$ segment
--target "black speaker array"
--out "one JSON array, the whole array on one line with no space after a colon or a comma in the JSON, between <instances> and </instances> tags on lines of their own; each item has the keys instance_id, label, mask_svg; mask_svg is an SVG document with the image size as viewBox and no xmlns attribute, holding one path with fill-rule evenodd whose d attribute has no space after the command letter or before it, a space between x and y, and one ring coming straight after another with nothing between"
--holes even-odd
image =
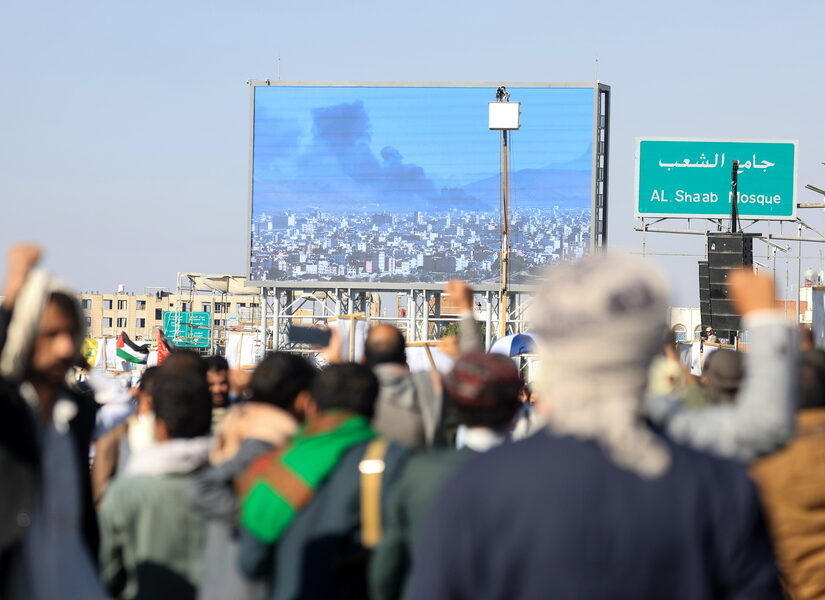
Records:
<instances>
[{"instance_id":1,"label":"black speaker array","mask_svg":"<svg viewBox=\"0 0 825 600\"><path fill-rule=\"evenodd\" d=\"M699 292L701 321L702 327L711 326L711 321L710 287L708 261L698 261L699 271Z\"/></svg>"},{"instance_id":2,"label":"black speaker array","mask_svg":"<svg viewBox=\"0 0 825 600\"><path fill-rule=\"evenodd\" d=\"M734 308L730 293L729 278L733 271L743 266L751 268L753 264L753 235L738 233L714 233L707 236L708 251L707 272L707 283L702 278L703 268L700 261L700 303L704 327L710 324L720 337L732 337L730 332L737 332L740 328L740 317ZM703 296L703 285L707 290L707 294Z\"/></svg>"}]
</instances>

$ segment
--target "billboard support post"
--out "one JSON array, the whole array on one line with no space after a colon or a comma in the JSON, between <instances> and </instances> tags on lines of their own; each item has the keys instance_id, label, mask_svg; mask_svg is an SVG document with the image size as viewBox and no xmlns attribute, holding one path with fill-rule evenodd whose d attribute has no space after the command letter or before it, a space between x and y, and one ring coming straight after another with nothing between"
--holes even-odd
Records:
<instances>
[{"instance_id":1,"label":"billboard support post","mask_svg":"<svg viewBox=\"0 0 825 600\"><path fill-rule=\"evenodd\" d=\"M269 296L272 302L272 350L276 352L281 349L281 291L277 288L272 288L272 292Z\"/></svg>"},{"instance_id":2,"label":"billboard support post","mask_svg":"<svg viewBox=\"0 0 825 600\"><path fill-rule=\"evenodd\" d=\"M411 342L416 341L415 330L415 295L414 291L410 291L407 297L407 314L408 318L407 329L407 340Z\"/></svg>"},{"instance_id":3,"label":"billboard support post","mask_svg":"<svg viewBox=\"0 0 825 600\"><path fill-rule=\"evenodd\" d=\"M492 341L492 294L488 291L484 294L486 294L486 310L485 333L485 348L488 349L490 348Z\"/></svg>"},{"instance_id":4,"label":"billboard support post","mask_svg":"<svg viewBox=\"0 0 825 600\"><path fill-rule=\"evenodd\" d=\"M422 308L421 317L421 328L419 334L419 341L425 341L429 339L429 320L430 308L429 295L427 290L422 290L421 295L421 304Z\"/></svg>"},{"instance_id":5,"label":"billboard support post","mask_svg":"<svg viewBox=\"0 0 825 600\"><path fill-rule=\"evenodd\" d=\"M591 249L600 248L604 249L607 244L608 228L608 177L610 121L610 87L597 82L594 89L595 97L594 107L595 113L594 127L595 139L593 151L593 171L591 217Z\"/></svg>"},{"instance_id":6,"label":"billboard support post","mask_svg":"<svg viewBox=\"0 0 825 600\"><path fill-rule=\"evenodd\" d=\"M261 310L261 321L260 325L261 331L261 351L260 355L261 361L266 356L267 350L267 296L268 288L264 287L261 287L261 296L260 300Z\"/></svg>"},{"instance_id":7,"label":"billboard support post","mask_svg":"<svg viewBox=\"0 0 825 600\"><path fill-rule=\"evenodd\" d=\"M413 319L413 336L415 341L426 341L426 331L427 321L426 316L429 309L426 296L426 290L420 289L416 289L414 292L415 309Z\"/></svg>"}]
</instances>

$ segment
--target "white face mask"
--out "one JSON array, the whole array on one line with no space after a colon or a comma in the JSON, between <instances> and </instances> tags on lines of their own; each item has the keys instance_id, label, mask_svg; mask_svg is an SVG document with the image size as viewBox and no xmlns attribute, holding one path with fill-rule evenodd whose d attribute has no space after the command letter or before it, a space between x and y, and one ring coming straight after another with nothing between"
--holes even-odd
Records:
<instances>
[{"instance_id":1,"label":"white face mask","mask_svg":"<svg viewBox=\"0 0 825 600\"><path fill-rule=\"evenodd\" d=\"M153 413L140 414L135 415L130 422L128 430L128 435L130 447L133 453L155 442L155 417Z\"/></svg>"}]
</instances>

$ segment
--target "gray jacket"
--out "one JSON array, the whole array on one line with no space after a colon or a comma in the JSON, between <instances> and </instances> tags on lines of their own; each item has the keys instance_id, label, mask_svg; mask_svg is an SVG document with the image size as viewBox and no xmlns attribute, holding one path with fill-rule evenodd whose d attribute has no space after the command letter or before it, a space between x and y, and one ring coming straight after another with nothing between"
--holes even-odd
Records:
<instances>
[{"instance_id":1,"label":"gray jacket","mask_svg":"<svg viewBox=\"0 0 825 600\"><path fill-rule=\"evenodd\" d=\"M388 439L411 449L423 449L447 445L444 429L444 407L441 374L434 370L412 373L406 364L384 363L375 366L373 370L379 382L379 393L372 425L380 434ZM460 319L458 331L459 350L463 354L484 349L473 315L468 313Z\"/></svg>"},{"instance_id":2,"label":"gray jacket","mask_svg":"<svg viewBox=\"0 0 825 600\"><path fill-rule=\"evenodd\" d=\"M799 349L797 328L781 314L770 310L743 318L743 326L749 333L749 351L745 355L745 378L735 403L692 408L671 397L648 398L647 415L667 432L671 438L700 450L746 463L777 449L789 439L793 432L798 393L798 371Z\"/></svg>"},{"instance_id":3,"label":"gray jacket","mask_svg":"<svg viewBox=\"0 0 825 600\"><path fill-rule=\"evenodd\" d=\"M258 600L266 597L267 591L264 583L247 578L238 568L239 536L237 521L238 502L233 489L234 478L246 469L255 458L272 449L271 445L264 441L249 439L243 442L236 456L222 464L205 469L194 477L187 491L187 499L207 520L207 525L202 574L198 590L198 600Z\"/></svg>"},{"instance_id":4,"label":"gray jacket","mask_svg":"<svg viewBox=\"0 0 825 600\"><path fill-rule=\"evenodd\" d=\"M379 382L379 393L372 425L375 429L387 438L411 449L422 449L434 446L444 445L441 426L443 397L440 376L430 371L411 373L406 365L390 363L376 365L374 372Z\"/></svg>"}]
</instances>

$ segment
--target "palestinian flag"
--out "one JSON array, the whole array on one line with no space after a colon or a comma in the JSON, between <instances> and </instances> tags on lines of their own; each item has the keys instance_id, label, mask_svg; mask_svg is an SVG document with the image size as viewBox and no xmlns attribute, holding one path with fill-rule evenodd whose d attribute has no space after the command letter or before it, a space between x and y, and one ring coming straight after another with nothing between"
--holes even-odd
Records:
<instances>
[{"instance_id":1,"label":"palestinian flag","mask_svg":"<svg viewBox=\"0 0 825 600\"><path fill-rule=\"evenodd\" d=\"M116 349L117 356L122 359L129 362L141 364L146 364L149 356L149 348L145 345L138 345L131 341L126 332L122 332L117 340Z\"/></svg>"},{"instance_id":2,"label":"palestinian flag","mask_svg":"<svg viewBox=\"0 0 825 600\"><path fill-rule=\"evenodd\" d=\"M157 346L157 366L160 366L171 353L175 350L174 346L165 335L162 329L158 329Z\"/></svg>"}]
</instances>

